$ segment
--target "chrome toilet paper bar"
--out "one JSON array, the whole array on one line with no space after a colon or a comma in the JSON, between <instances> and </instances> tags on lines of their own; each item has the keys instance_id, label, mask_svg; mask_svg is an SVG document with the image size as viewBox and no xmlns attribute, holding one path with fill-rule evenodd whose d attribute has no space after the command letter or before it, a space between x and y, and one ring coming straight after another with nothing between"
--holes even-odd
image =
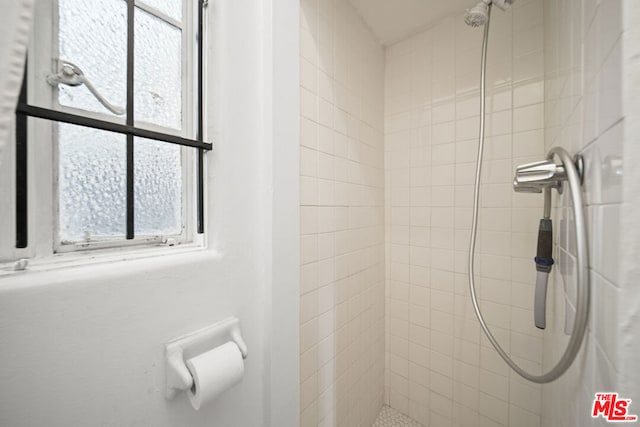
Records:
<instances>
[{"instance_id":1,"label":"chrome toilet paper bar","mask_svg":"<svg viewBox=\"0 0 640 427\"><path fill-rule=\"evenodd\" d=\"M165 395L167 399L173 399L179 392L191 389L193 385L193 378L186 365L186 361L205 352L229 342L235 342L245 360L247 356L247 347L241 335L239 320L233 316L222 321L169 341L165 346L166 366L166 386Z\"/></svg>"}]
</instances>

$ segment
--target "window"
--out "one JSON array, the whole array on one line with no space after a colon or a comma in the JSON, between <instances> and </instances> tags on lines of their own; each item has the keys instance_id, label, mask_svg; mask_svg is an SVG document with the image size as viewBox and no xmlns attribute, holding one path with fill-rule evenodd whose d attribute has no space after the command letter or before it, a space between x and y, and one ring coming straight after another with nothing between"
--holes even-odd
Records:
<instances>
[{"instance_id":1,"label":"window","mask_svg":"<svg viewBox=\"0 0 640 427\"><path fill-rule=\"evenodd\" d=\"M203 141L203 53L202 38L205 0L104 0L97 2L78 0L37 1L35 28L16 119L15 172L15 249L0 248L0 257L12 259L49 253L140 244L185 243L203 232L203 155L212 145Z\"/></svg>"}]
</instances>

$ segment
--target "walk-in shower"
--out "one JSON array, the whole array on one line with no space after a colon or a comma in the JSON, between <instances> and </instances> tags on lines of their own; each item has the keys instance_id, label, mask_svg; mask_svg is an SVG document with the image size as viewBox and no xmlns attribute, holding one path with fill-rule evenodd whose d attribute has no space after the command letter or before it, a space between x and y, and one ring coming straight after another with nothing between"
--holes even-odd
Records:
<instances>
[{"instance_id":1,"label":"walk-in shower","mask_svg":"<svg viewBox=\"0 0 640 427\"><path fill-rule=\"evenodd\" d=\"M519 166L514 181L514 190L518 192L544 193L544 206L543 217L540 222L538 238L538 251L535 260L537 275L534 305L534 323L540 330L546 327L545 315L547 282L553 263L552 252L551 193L553 188L562 193L564 180L568 182L573 207L577 254L577 301L574 327L564 354L553 368L541 375L535 375L521 368L502 348L490 330L479 307L474 278L475 251L477 235L481 176L485 137L486 67L491 11L493 4L504 11L514 2L506 0L483 0L465 13L465 22L472 27L484 26L484 32L481 57L480 94L480 121L478 141L478 149L473 197L473 212L468 261L469 275L469 288L474 310L482 329L497 352L512 369L524 378L535 383L548 383L560 377L572 364L580 348L587 325L589 300L588 252L581 186L582 180L582 162L580 158L573 159L563 148L555 147L548 152L547 160ZM560 160L560 164L554 163L556 157Z\"/></svg>"}]
</instances>

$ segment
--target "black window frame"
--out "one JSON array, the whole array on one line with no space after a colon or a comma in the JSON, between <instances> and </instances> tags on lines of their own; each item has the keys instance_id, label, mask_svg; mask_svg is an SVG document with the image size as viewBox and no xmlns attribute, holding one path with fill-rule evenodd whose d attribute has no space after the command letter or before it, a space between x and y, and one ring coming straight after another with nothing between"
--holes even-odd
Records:
<instances>
[{"instance_id":1,"label":"black window frame","mask_svg":"<svg viewBox=\"0 0 640 427\"><path fill-rule=\"evenodd\" d=\"M135 239L134 190L134 136L182 146L194 148L197 152L196 167L196 188L197 220L196 233L204 234L204 153L213 149L213 144L204 140L204 11L208 0L198 0L196 36L197 50L197 95L196 134L194 140L171 134L135 127L134 122L134 33L135 0L127 0L127 76L126 87L127 93L126 124L122 124L94 118L31 105L28 105L27 64L25 64L24 76L15 114L16 144L16 243L15 248L25 248L29 247L28 212L28 117L82 126L126 135L126 240Z\"/></svg>"}]
</instances>

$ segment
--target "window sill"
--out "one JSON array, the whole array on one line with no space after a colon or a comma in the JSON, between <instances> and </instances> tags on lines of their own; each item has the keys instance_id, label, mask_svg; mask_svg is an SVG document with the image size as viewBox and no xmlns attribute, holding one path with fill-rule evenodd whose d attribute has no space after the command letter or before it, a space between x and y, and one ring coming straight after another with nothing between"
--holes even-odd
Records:
<instances>
[{"instance_id":1,"label":"window sill","mask_svg":"<svg viewBox=\"0 0 640 427\"><path fill-rule=\"evenodd\" d=\"M8 277L38 272L56 271L104 264L127 263L153 258L181 256L183 255L211 253L212 259L219 259L220 255L200 243L190 243L173 246L158 246L154 247L144 246L81 251L70 253L60 253L47 257L0 263L0 280ZM23 269L16 266L21 262L27 262Z\"/></svg>"}]
</instances>

